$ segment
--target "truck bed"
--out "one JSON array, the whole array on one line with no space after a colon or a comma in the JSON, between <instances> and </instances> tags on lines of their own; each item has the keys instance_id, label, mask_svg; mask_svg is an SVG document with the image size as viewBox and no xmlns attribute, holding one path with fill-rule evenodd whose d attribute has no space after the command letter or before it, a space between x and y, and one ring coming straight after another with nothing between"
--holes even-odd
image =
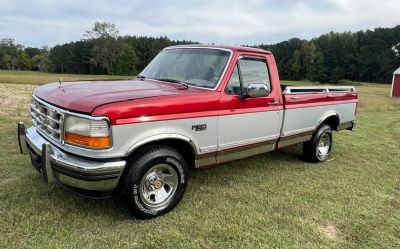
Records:
<instances>
[{"instance_id":1,"label":"truck bed","mask_svg":"<svg viewBox=\"0 0 400 249\"><path fill-rule=\"evenodd\" d=\"M353 128L358 102L357 97L357 93L354 87L350 86L294 86L282 85L282 89L284 106L284 112L282 120L281 133L280 135L281 139L278 147L285 147L300 142L309 140L321 121L325 119L330 116L333 128L337 130ZM298 137L298 139L293 139L293 137Z\"/></svg>"},{"instance_id":2,"label":"truck bed","mask_svg":"<svg viewBox=\"0 0 400 249\"><path fill-rule=\"evenodd\" d=\"M352 86L295 86L291 85L281 84L281 89L283 94L298 93L315 93L328 92L332 93L339 92L346 92L355 93L356 91L354 87Z\"/></svg>"}]
</instances>

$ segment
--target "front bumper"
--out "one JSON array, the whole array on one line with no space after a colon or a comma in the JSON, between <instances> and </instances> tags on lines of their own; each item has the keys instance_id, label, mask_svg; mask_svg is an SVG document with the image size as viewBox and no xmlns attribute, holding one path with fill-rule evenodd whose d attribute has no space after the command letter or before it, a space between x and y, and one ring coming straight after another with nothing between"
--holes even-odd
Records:
<instances>
[{"instance_id":1,"label":"front bumper","mask_svg":"<svg viewBox=\"0 0 400 249\"><path fill-rule=\"evenodd\" d=\"M57 147L51 144L47 141L36 131L35 127L26 128L21 121L18 125L18 140L21 154L30 154L32 164L37 171L41 174L44 181L49 183L52 182L57 182L68 189L84 196L94 198L102 198L111 196L113 191L117 186L121 175L126 164L125 160L108 161L100 160L99 161L86 159L78 156L65 153Z\"/></svg>"}]
</instances>

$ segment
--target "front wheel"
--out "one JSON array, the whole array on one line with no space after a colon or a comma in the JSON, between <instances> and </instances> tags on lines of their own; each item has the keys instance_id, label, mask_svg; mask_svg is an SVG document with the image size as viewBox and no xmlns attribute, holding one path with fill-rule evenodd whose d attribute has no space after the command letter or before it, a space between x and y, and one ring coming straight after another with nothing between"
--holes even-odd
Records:
<instances>
[{"instance_id":1,"label":"front wheel","mask_svg":"<svg viewBox=\"0 0 400 249\"><path fill-rule=\"evenodd\" d=\"M328 125L324 124L314 133L311 140L307 142L303 143L303 156L305 160L312 162L321 162L325 161L329 157L332 147L333 140L332 137L332 128Z\"/></svg>"},{"instance_id":2,"label":"front wheel","mask_svg":"<svg viewBox=\"0 0 400 249\"><path fill-rule=\"evenodd\" d=\"M187 185L188 169L187 165L183 157L175 150L169 147L168 146L151 146L140 152L141 154L128 164L129 168L124 180L124 190L129 206L132 211L134 216L141 219L157 217L170 211L179 203L185 191Z\"/></svg>"}]
</instances>

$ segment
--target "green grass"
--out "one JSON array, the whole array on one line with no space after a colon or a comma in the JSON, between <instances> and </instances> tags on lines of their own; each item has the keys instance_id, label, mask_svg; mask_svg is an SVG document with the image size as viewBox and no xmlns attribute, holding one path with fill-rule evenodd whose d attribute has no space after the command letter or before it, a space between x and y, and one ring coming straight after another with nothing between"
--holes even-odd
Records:
<instances>
[{"instance_id":1,"label":"green grass","mask_svg":"<svg viewBox=\"0 0 400 249\"><path fill-rule=\"evenodd\" d=\"M0 84L0 248L400 248L400 102L388 99L389 85L362 85L357 87L360 95L360 112L357 118L357 131L335 133L333 153L329 161L322 164L305 163L300 159L301 147L299 146L230 163L212 169L196 170L191 173L188 189L181 203L173 212L153 220L140 221L133 218L123 205L113 200L88 200L65 191L60 186L44 184L30 165L29 157L18 154L16 123L21 120L29 123L28 107L31 93L35 86L24 84ZM34 74L27 73L27 77L35 78Z\"/></svg>"},{"instance_id":2,"label":"green grass","mask_svg":"<svg viewBox=\"0 0 400 249\"><path fill-rule=\"evenodd\" d=\"M51 82L58 82L60 78L65 82L69 81L84 80L111 80L128 79L132 79L133 76L97 75L90 75L68 74L58 74L38 72L28 71L18 71L0 70L0 83L17 84L29 84L40 85Z\"/></svg>"}]
</instances>

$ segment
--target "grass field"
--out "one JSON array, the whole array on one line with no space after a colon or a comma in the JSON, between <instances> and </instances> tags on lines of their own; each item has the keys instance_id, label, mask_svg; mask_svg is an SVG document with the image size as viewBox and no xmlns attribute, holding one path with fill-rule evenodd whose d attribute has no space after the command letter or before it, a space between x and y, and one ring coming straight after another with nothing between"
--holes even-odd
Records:
<instances>
[{"instance_id":1,"label":"grass field","mask_svg":"<svg viewBox=\"0 0 400 249\"><path fill-rule=\"evenodd\" d=\"M18 154L16 123L21 120L30 123L29 110L30 95L36 83L59 78L49 74L23 73L16 76L1 71L0 82L7 83L0 86L0 248L400 248L400 101L388 99L389 85L363 84L357 87L360 95L360 109L357 119L357 131L336 133L334 137L334 148L330 160L322 164L312 164L303 162L300 157L301 150L300 146L226 164L217 168L192 171L186 196L175 210L167 215L148 221L140 221L132 218L124 206L113 200L88 200L65 191L58 186L45 184L30 166L29 157ZM12 80L24 74L23 80ZM75 80L81 76L73 76Z\"/></svg>"},{"instance_id":2,"label":"grass field","mask_svg":"<svg viewBox=\"0 0 400 249\"><path fill-rule=\"evenodd\" d=\"M81 80L102 80L106 79L109 80L128 79L132 79L132 76L119 76L97 75L88 75L66 74L58 74L38 72L28 71L16 71L0 70L0 83L15 84L28 84L39 85L51 82L58 82L61 77L62 82Z\"/></svg>"}]
</instances>

